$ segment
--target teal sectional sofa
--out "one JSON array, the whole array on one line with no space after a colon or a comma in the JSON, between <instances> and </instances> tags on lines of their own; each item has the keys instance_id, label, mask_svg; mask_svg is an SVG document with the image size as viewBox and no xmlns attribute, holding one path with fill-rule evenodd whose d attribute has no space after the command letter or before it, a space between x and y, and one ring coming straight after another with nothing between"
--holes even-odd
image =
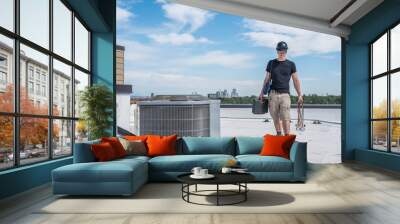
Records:
<instances>
[{"instance_id":1,"label":"teal sectional sofa","mask_svg":"<svg viewBox=\"0 0 400 224\"><path fill-rule=\"evenodd\" d=\"M132 195L143 185L149 181L153 182L176 181L176 177L181 174L190 172L193 167L199 166L208 169L212 172L217 172L230 160L236 160L241 167L246 169L256 177L256 181L263 182L302 182L306 181L307 159L307 144L299 142L293 143L290 153L290 159L273 156L258 156L263 144L263 137L183 137L177 141L177 155L152 157L140 156L129 156L121 159L105 162L96 162L89 145L99 142L95 141L75 144L74 163L52 170L52 185L54 194L81 195Z\"/></svg>"}]
</instances>

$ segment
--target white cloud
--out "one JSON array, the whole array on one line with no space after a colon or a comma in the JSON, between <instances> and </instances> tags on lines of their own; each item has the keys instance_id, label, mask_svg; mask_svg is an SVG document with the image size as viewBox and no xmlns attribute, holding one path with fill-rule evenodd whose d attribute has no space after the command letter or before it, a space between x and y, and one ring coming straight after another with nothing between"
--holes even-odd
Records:
<instances>
[{"instance_id":1,"label":"white cloud","mask_svg":"<svg viewBox=\"0 0 400 224\"><path fill-rule=\"evenodd\" d=\"M197 43L210 43L211 41L204 37L196 37L193 33L202 27L208 22L214 18L214 14L208 11L200 9L178 4L168 2L164 0L157 0L156 2L160 4L165 16L168 20L168 22L164 23L164 31L162 32L149 34L148 37L154 41L158 43L176 45L183 45Z\"/></svg>"},{"instance_id":2,"label":"white cloud","mask_svg":"<svg viewBox=\"0 0 400 224\"><path fill-rule=\"evenodd\" d=\"M171 33L167 34L153 34L149 35L150 38L158 43L163 44L181 45L197 43L211 43L211 41L206 38L203 37L197 38L192 35L193 34L187 33L180 34L176 33Z\"/></svg>"},{"instance_id":3,"label":"white cloud","mask_svg":"<svg viewBox=\"0 0 400 224\"><path fill-rule=\"evenodd\" d=\"M262 46L275 49L276 45L279 41L284 41L288 43L289 49L289 54L295 56L299 56L313 54L321 54L335 52L339 52L341 49L341 45L340 38L330 35L295 28L259 21L247 19L244 19L244 25L249 31L243 34L246 38L258 46Z\"/></svg>"},{"instance_id":4,"label":"white cloud","mask_svg":"<svg viewBox=\"0 0 400 224\"><path fill-rule=\"evenodd\" d=\"M213 18L214 14L208 11L197 8L192 7L173 3L167 3L164 1L157 1L163 5L161 6L165 13L165 16L175 23L183 30L187 32L194 32L203 26Z\"/></svg>"},{"instance_id":5,"label":"white cloud","mask_svg":"<svg viewBox=\"0 0 400 224\"><path fill-rule=\"evenodd\" d=\"M128 10L119 6L117 6L117 22L120 23L128 22L130 19L134 17L134 14Z\"/></svg>"},{"instance_id":6,"label":"white cloud","mask_svg":"<svg viewBox=\"0 0 400 224\"><path fill-rule=\"evenodd\" d=\"M224 51L216 50L218 51L211 51L201 55L193 56L184 60L181 62L189 66L198 65L202 66L205 65L214 65L226 67L231 68L247 68L252 66L252 62L255 56L249 54L243 53L231 53Z\"/></svg>"},{"instance_id":7,"label":"white cloud","mask_svg":"<svg viewBox=\"0 0 400 224\"><path fill-rule=\"evenodd\" d=\"M151 46L143 44L139 42L132 40L122 39L118 39L118 45L121 45L125 47L125 59L127 63L134 63L143 60L151 59L154 55L157 55L156 49Z\"/></svg>"},{"instance_id":8,"label":"white cloud","mask_svg":"<svg viewBox=\"0 0 400 224\"><path fill-rule=\"evenodd\" d=\"M144 44L136 41L125 39L119 39L118 44L125 47L125 59L127 65L139 65L142 67L154 68L155 65L157 69L167 69L168 71L175 70L173 71L180 70L190 71L193 66L204 66L206 69L209 66L215 66L224 67L228 69L242 69L254 66L253 62L255 58L254 55L246 53L235 53L219 50L211 51L201 54L196 54L178 51L179 52L170 51L170 48L165 48L155 45ZM179 41L177 39L170 41Z\"/></svg>"}]
</instances>

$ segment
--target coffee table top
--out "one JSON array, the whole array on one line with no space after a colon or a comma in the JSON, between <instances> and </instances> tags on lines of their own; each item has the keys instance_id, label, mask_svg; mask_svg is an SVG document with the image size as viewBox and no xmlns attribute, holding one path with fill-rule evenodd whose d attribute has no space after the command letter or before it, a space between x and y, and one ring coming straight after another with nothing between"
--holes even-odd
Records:
<instances>
[{"instance_id":1,"label":"coffee table top","mask_svg":"<svg viewBox=\"0 0 400 224\"><path fill-rule=\"evenodd\" d=\"M255 180L254 176L248 173L229 173L225 174L219 173L214 173L212 174L216 177L209 179L194 179L189 176L193 173L188 173L186 174L178 175L177 180L183 183L190 184L227 184L246 183L251 182Z\"/></svg>"}]
</instances>

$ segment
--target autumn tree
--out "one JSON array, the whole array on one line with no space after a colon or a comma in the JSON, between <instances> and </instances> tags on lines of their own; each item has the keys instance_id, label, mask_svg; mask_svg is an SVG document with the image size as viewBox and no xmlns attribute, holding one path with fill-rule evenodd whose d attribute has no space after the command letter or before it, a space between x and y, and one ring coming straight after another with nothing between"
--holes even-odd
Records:
<instances>
[{"instance_id":1,"label":"autumn tree","mask_svg":"<svg viewBox=\"0 0 400 224\"><path fill-rule=\"evenodd\" d=\"M12 149L13 143L13 120L11 116L0 116L0 149ZM0 93L0 111L3 112L13 112L14 103L13 90L13 85L9 85L4 93Z\"/></svg>"},{"instance_id":2,"label":"autumn tree","mask_svg":"<svg viewBox=\"0 0 400 224\"><path fill-rule=\"evenodd\" d=\"M47 142L49 129L48 124L48 118L35 118L22 116L20 119L20 134L19 138L20 142L20 148L24 149L26 145L36 145L40 144L44 146ZM34 103L30 98L24 87L20 87L20 109L22 114L48 115L48 108L47 104L34 105ZM12 149L13 145L13 121L12 116L0 116L0 147ZM13 85L9 85L4 93L0 94L0 111L5 112L13 112L14 102ZM53 127L53 138L59 137L59 129L55 124Z\"/></svg>"},{"instance_id":3,"label":"autumn tree","mask_svg":"<svg viewBox=\"0 0 400 224\"><path fill-rule=\"evenodd\" d=\"M387 121L375 121L373 125L373 133L375 138L386 138L387 134ZM373 118L387 118L389 113L387 111L387 101L385 100L386 101L381 101L377 106L373 107ZM400 135L400 121L396 120L392 120L391 123L391 134L392 142L394 142L399 141ZM394 98L391 102L391 117L398 118L400 117L400 100Z\"/></svg>"}]
</instances>

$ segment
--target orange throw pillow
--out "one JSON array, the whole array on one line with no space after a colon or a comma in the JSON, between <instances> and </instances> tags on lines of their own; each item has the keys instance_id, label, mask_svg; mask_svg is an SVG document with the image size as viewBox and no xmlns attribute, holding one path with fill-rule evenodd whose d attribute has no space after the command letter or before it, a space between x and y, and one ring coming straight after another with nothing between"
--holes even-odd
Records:
<instances>
[{"instance_id":1,"label":"orange throw pillow","mask_svg":"<svg viewBox=\"0 0 400 224\"><path fill-rule=\"evenodd\" d=\"M117 158L125 157L126 155L126 151L123 146L120 142L118 138L116 137L103 137L101 140L101 142L109 142L112 147L114 151Z\"/></svg>"},{"instance_id":2,"label":"orange throw pillow","mask_svg":"<svg viewBox=\"0 0 400 224\"><path fill-rule=\"evenodd\" d=\"M283 157L289 159L290 157L290 149L295 140L296 136L297 135L278 136L270 135L268 134L264 136L264 142L263 147L260 153L260 155L265 156L278 156Z\"/></svg>"},{"instance_id":3,"label":"orange throw pillow","mask_svg":"<svg viewBox=\"0 0 400 224\"><path fill-rule=\"evenodd\" d=\"M148 149L148 156L152 157L166 155L176 155L176 145L177 135L167 136L163 136L149 135L146 141Z\"/></svg>"},{"instance_id":4,"label":"orange throw pillow","mask_svg":"<svg viewBox=\"0 0 400 224\"><path fill-rule=\"evenodd\" d=\"M96 159L96 160L101 162L113 160L117 158L117 157L115 154L115 152L111 144L107 142L102 142L104 143L94 144L91 145L91 149Z\"/></svg>"}]
</instances>

